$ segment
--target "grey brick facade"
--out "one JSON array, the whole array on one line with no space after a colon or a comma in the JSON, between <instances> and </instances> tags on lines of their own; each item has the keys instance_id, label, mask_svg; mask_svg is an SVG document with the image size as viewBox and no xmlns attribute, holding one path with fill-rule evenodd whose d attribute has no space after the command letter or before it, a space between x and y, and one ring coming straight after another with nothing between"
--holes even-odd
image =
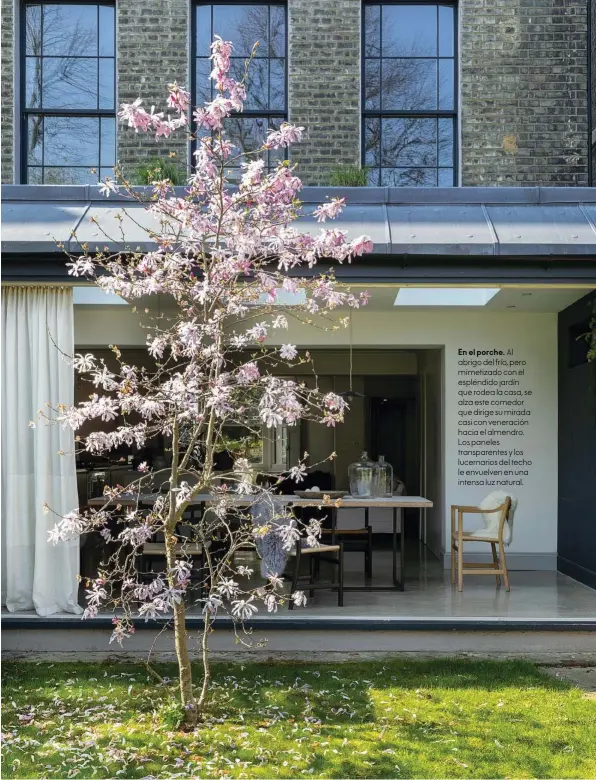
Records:
<instances>
[{"instance_id":1,"label":"grey brick facade","mask_svg":"<svg viewBox=\"0 0 596 780\"><path fill-rule=\"evenodd\" d=\"M145 106L149 109L153 103L157 110L166 110L167 84L175 81L187 87L189 83L189 40L190 0L118 0L116 4L117 12L117 59L118 67L117 90L117 105L143 97ZM156 142L153 137L137 133L119 125L117 137L117 158L124 172L129 176L144 159L174 152L183 170L188 164L188 144L183 131L179 131L169 139Z\"/></svg>"},{"instance_id":2,"label":"grey brick facade","mask_svg":"<svg viewBox=\"0 0 596 780\"><path fill-rule=\"evenodd\" d=\"M306 127L306 139L292 149L292 159L299 164L299 172L306 184L328 184L329 170L338 165L359 165L360 159L361 0L289 0L289 121Z\"/></svg>"},{"instance_id":3,"label":"grey brick facade","mask_svg":"<svg viewBox=\"0 0 596 780\"><path fill-rule=\"evenodd\" d=\"M15 52L14 45L15 36L14 23L14 11L13 0L1 0L0 8L2 17L1 40L1 61L0 65L1 79L1 119L0 123L1 143L1 183L14 183L14 145L15 141L14 128L14 65L13 61Z\"/></svg>"},{"instance_id":4,"label":"grey brick facade","mask_svg":"<svg viewBox=\"0 0 596 780\"><path fill-rule=\"evenodd\" d=\"M460 24L461 184L483 186L588 185L588 156L590 123L588 113L588 22L586 0L460 0ZM361 12L361 0L288 0L289 50L289 120L306 127L306 140L292 151L304 182L313 185L328 183L329 170L338 165L360 164ZM166 83L175 79L188 86L191 0L117 0L118 73L117 104L143 96L147 103L163 109ZM13 75L14 71L14 0L2 0L2 182L12 182L15 156ZM119 126L118 133L118 158L126 173L132 173L144 158L174 152L182 168L188 164L188 144L182 133L157 145L152 139Z\"/></svg>"},{"instance_id":5,"label":"grey brick facade","mask_svg":"<svg viewBox=\"0 0 596 780\"><path fill-rule=\"evenodd\" d=\"M460 17L461 29L460 42L462 169L461 184L490 186L565 185L588 185L588 164L587 7L584 0L462 0Z\"/></svg>"}]
</instances>

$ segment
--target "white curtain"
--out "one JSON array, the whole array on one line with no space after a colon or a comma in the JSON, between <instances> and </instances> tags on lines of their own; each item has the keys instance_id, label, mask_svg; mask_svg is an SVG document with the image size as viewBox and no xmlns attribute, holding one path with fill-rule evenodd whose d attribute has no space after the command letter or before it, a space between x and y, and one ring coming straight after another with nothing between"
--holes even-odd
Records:
<instances>
[{"instance_id":1,"label":"white curtain","mask_svg":"<svg viewBox=\"0 0 596 780\"><path fill-rule=\"evenodd\" d=\"M79 562L79 540L56 545L48 543L48 533L58 518L52 513L43 513L44 502L61 515L78 507L73 431L55 425L45 426L43 420L36 420L37 410L46 408L46 402L72 404L74 395L74 370L64 359L60 351L72 356L74 345L72 288L38 286L4 286L2 290L2 518L2 602L11 611L34 609L39 615L46 616L62 611L80 612L77 601ZM31 420L37 421L36 429L28 427Z\"/></svg>"}]
</instances>

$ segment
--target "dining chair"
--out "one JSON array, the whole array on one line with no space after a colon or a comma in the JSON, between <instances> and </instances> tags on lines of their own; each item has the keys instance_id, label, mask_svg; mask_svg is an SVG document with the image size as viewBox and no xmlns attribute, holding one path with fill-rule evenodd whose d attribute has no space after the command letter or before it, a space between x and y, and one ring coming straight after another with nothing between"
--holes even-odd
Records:
<instances>
[{"instance_id":1,"label":"dining chair","mask_svg":"<svg viewBox=\"0 0 596 780\"><path fill-rule=\"evenodd\" d=\"M309 591L309 597L313 598L317 589L338 590L338 606L343 608L344 586L344 552L343 543L333 544L324 544L314 547L304 546L304 539L298 539L293 552L294 562L291 589L293 595L299 587ZM322 560L338 567L337 583L332 580L323 582L319 581L319 564ZM308 575L300 574L301 561L303 556L309 558ZM288 606L291 611L294 607L293 600L290 596Z\"/></svg>"},{"instance_id":2,"label":"dining chair","mask_svg":"<svg viewBox=\"0 0 596 780\"><path fill-rule=\"evenodd\" d=\"M457 583L459 592L463 590L463 574L492 575L496 577L497 587L501 586L502 575L506 592L510 591L509 575L504 547L511 543L514 513L517 507L517 498L498 491L490 494L477 506L451 505L451 584ZM464 546L465 542L485 542L491 545L492 563L476 563L464 562ZM464 516L468 514L481 514L486 527L473 531L464 530Z\"/></svg>"}]
</instances>

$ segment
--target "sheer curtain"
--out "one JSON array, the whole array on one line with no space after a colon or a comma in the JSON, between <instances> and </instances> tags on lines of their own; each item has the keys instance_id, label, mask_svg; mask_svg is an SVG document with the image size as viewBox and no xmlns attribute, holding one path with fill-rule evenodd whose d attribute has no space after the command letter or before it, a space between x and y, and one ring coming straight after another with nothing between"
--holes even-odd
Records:
<instances>
[{"instance_id":1,"label":"sheer curtain","mask_svg":"<svg viewBox=\"0 0 596 780\"><path fill-rule=\"evenodd\" d=\"M36 419L37 410L46 408L46 402L72 404L74 395L74 371L60 353L72 354L74 346L72 288L33 286L4 286L2 290L2 519L2 602L11 611L35 609L39 615L46 616L62 611L80 612L77 601L79 562L79 540L57 545L48 543L48 532L57 519L53 513L43 513L44 502L62 515L78 506L75 455L58 455L59 451L72 454L74 447L73 431L57 426L45 426L42 419L33 430L28 422Z\"/></svg>"}]
</instances>

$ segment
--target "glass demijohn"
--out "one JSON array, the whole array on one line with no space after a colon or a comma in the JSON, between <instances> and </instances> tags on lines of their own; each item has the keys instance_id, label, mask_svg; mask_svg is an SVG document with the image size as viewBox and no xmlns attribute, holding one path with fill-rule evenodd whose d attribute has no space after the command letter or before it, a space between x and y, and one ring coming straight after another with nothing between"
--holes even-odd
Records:
<instances>
[{"instance_id":1,"label":"glass demijohn","mask_svg":"<svg viewBox=\"0 0 596 780\"><path fill-rule=\"evenodd\" d=\"M377 490L376 495L379 497L391 497L393 494L393 468L387 461L386 463L384 456L380 455L376 467L376 486Z\"/></svg>"},{"instance_id":2,"label":"glass demijohn","mask_svg":"<svg viewBox=\"0 0 596 780\"><path fill-rule=\"evenodd\" d=\"M369 498L375 496L376 486L376 476L377 466L369 459L366 451L364 451L359 460L351 464L348 469L350 490L351 496L355 498Z\"/></svg>"}]
</instances>

